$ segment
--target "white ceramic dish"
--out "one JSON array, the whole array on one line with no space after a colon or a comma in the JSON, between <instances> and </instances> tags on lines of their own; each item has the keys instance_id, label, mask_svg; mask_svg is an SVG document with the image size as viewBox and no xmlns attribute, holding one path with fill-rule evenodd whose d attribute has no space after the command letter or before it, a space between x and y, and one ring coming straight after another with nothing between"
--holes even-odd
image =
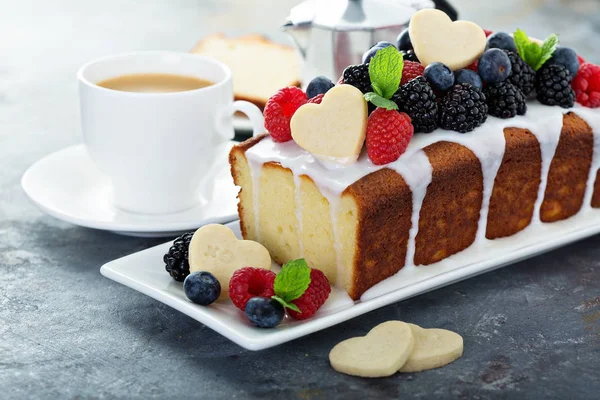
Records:
<instances>
[{"instance_id":1,"label":"white ceramic dish","mask_svg":"<svg viewBox=\"0 0 600 400\"><path fill-rule=\"evenodd\" d=\"M418 267L407 267L394 276L377 285L365 293L360 301L353 302L344 291L333 288L330 298L314 317L305 321L285 320L278 328L268 330L252 327L243 314L230 303L215 304L205 307L192 304L184 295L181 284L172 280L165 271L162 257L172 243L167 243L112 261L101 267L101 273L111 279L147 295L188 315L249 350L262 350L307 335L392 303L418 295L521 260L600 232L600 211L588 209L565 221L534 226L509 238L490 241L488 246L468 249L434 265ZM239 220L227 225L240 237Z\"/></svg>"},{"instance_id":2,"label":"white ceramic dish","mask_svg":"<svg viewBox=\"0 0 600 400\"><path fill-rule=\"evenodd\" d=\"M172 236L178 233L194 229L208 223L224 223L237 219L237 189L234 184L230 174L227 154L234 142L228 142L216 150L220 153L214 156L218 162L203 184L198 205L181 212L166 214L139 214L123 211L112 206L110 181L96 167L87 154L83 145L77 145L59 151L45 157L34 164L23 175L21 183L25 192L32 202L44 212L54 217L79 226L112 231L121 234L133 236L156 237Z\"/></svg>"}]
</instances>

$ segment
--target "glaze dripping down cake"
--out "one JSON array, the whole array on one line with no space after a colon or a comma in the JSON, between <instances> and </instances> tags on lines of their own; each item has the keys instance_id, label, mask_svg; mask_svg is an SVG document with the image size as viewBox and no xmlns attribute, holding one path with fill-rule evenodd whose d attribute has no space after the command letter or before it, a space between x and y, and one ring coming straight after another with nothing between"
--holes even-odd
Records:
<instances>
[{"instance_id":1,"label":"glaze dripping down cake","mask_svg":"<svg viewBox=\"0 0 600 400\"><path fill-rule=\"evenodd\" d=\"M231 171L239 192L239 215L243 237L263 243L278 264L303 257L311 267L321 269L332 283L343 289L356 301L369 289L407 267L426 268L470 248L485 248L491 243L516 235L528 234L530 228L567 219L600 206L600 111L586 92L578 91L572 67L597 70L600 83L600 67L578 61L575 54L556 48L557 38L551 34L542 45L530 40L522 31L497 36L494 42L507 48L486 48L485 35L480 27L468 25L471 34L453 39L447 54L427 54L437 61L427 66L404 60L404 68L414 76L401 85L402 67L396 81L388 79L397 70L389 67L403 58L393 46L371 49L371 63L347 67L339 85L330 84L320 93L307 95L298 88L284 88L270 99L265 110L266 133L235 146L230 153ZM446 36L455 35L450 21L435 10L422 10L413 16L409 30L416 55L424 57L431 23ZM512 45L541 46L534 58L508 49ZM447 69L457 81L444 88L439 78ZM462 47L461 40L472 40L477 35L477 43ZM372 103L363 119L366 100ZM428 32L421 44L419 32ZM470 63L477 59L475 73ZM488 66L503 65L496 71Z\"/></svg>"}]
</instances>

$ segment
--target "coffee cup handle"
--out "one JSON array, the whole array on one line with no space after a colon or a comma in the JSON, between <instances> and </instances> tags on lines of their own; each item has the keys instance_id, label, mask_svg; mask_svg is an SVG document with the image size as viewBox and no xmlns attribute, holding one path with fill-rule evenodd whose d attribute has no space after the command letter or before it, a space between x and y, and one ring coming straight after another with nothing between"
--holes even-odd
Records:
<instances>
[{"instance_id":1,"label":"coffee cup handle","mask_svg":"<svg viewBox=\"0 0 600 400\"><path fill-rule=\"evenodd\" d=\"M264 121L263 113L257 106L252 103L246 101L238 100L240 101L235 101L227 108L226 113L228 116L232 116L237 111L244 113L249 119L251 123L253 132L251 136L256 136L261 134L265 132ZM226 137L227 141L233 139L230 132L223 132L222 135Z\"/></svg>"}]
</instances>

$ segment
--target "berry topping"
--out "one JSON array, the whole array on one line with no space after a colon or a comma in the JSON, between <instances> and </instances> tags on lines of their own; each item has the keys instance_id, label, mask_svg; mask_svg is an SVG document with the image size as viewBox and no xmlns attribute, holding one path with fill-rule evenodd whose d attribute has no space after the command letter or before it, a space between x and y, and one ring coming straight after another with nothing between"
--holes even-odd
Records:
<instances>
[{"instance_id":1,"label":"berry topping","mask_svg":"<svg viewBox=\"0 0 600 400\"><path fill-rule=\"evenodd\" d=\"M402 71L402 75L400 85L403 85L414 79L419 76L422 76L424 72L424 67L419 63L411 61L404 61L404 66Z\"/></svg>"},{"instance_id":2,"label":"berry topping","mask_svg":"<svg viewBox=\"0 0 600 400\"><path fill-rule=\"evenodd\" d=\"M194 232L188 232L176 238L166 254L164 255L163 260L165 264L165 269L175 281L183 282L190 272L189 259L189 245L193 236Z\"/></svg>"},{"instance_id":3,"label":"berry topping","mask_svg":"<svg viewBox=\"0 0 600 400\"><path fill-rule=\"evenodd\" d=\"M314 97L320 94L324 94L330 89L335 86L333 82L327 78L323 76L319 76L311 80L306 89L306 95L309 99Z\"/></svg>"},{"instance_id":4,"label":"berry topping","mask_svg":"<svg viewBox=\"0 0 600 400\"><path fill-rule=\"evenodd\" d=\"M322 271L315 269L310 269L310 284L304 293L297 299L293 300L293 305L294 303L301 312L298 312L291 309L288 312L291 317L301 320L307 319L313 316L316 312L326 301L331 291L331 288L328 279Z\"/></svg>"},{"instance_id":5,"label":"berry topping","mask_svg":"<svg viewBox=\"0 0 600 400\"><path fill-rule=\"evenodd\" d=\"M442 63L438 62L433 62L427 66L424 70L424 76L434 90L443 92L451 88L454 84L454 75L452 71L449 67Z\"/></svg>"},{"instance_id":6,"label":"berry topping","mask_svg":"<svg viewBox=\"0 0 600 400\"><path fill-rule=\"evenodd\" d=\"M278 92L269 98L264 109L265 127L270 134L273 140L277 142L286 142L292 140L290 125L290 120L297 109L301 106L306 103L307 99L305 94L300 88L294 87L288 87L279 90Z\"/></svg>"},{"instance_id":7,"label":"berry topping","mask_svg":"<svg viewBox=\"0 0 600 400\"><path fill-rule=\"evenodd\" d=\"M511 73L511 62L508 56L502 49L493 48L492 49L486 50L480 58L478 65L478 71L482 80L487 83L503 82Z\"/></svg>"},{"instance_id":8,"label":"berry topping","mask_svg":"<svg viewBox=\"0 0 600 400\"><path fill-rule=\"evenodd\" d=\"M438 104L437 106L436 97L431 87L427 82L424 77L420 76L401 86L401 87L391 99L396 102L400 110L407 113L411 119L414 127L414 132L421 132L428 133L433 131L437 126Z\"/></svg>"},{"instance_id":9,"label":"berry topping","mask_svg":"<svg viewBox=\"0 0 600 400\"><path fill-rule=\"evenodd\" d=\"M514 52L518 51L514 40L512 36L507 33L503 32L496 32L487 37L487 44L486 49L495 48L509 50Z\"/></svg>"},{"instance_id":10,"label":"berry topping","mask_svg":"<svg viewBox=\"0 0 600 400\"><path fill-rule=\"evenodd\" d=\"M576 53L573 49L566 47L561 47L557 47L552 56L547 62L547 64L556 64L561 65L567 68L572 77L575 77L578 71L580 64L578 57Z\"/></svg>"},{"instance_id":11,"label":"berry topping","mask_svg":"<svg viewBox=\"0 0 600 400\"><path fill-rule=\"evenodd\" d=\"M486 98L481 90L469 84L464 83L455 85L442 99L439 106L440 119L439 123L442 128L464 133L471 131L485 122L487 118L488 107L486 103Z\"/></svg>"},{"instance_id":12,"label":"berry topping","mask_svg":"<svg viewBox=\"0 0 600 400\"><path fill-rule=\"evenodd\" d=\"M321 104L322 100L325 95L326 94L319 94L311 98L306 102L308 103Z\"/></svg>"},{"instance_id":13,"label":"berry topping","mask_svg":"<svg viewBox=\"0 0 600 400\"><path fill-rule=\"evenodd\" d=\"M585 63L586 62L584 58L582 56L578 55L577 56L578 60L580 64L581 65Z\"/></svg>"},{"instance_id":14,"label":"berry topping","mask_svg":"<svg viewBox=\"0 0 600 400\"><path fill-rule=\"evenodd\" d=\"M578 72L573 80L571 85L575 92L577 102L587 107L593 108L600 107L600 66L589 63L583 63L580 67Z\"/></svg>"},{"instance_id":15,"label":"berry topping","mask_svg":"<svg viewBox=\"0 0 600 400\"><path fill-rule=\"evenodd\" d=\"M368 156L375 165L383 165L397 160L405 151L414 133L414 129L409 116L405 113L381 108L377 108L369 117L367 125L366 142Z\"/></svg>"},{"instance_id":16,"label":"berry topping","mask_svg":"<svg viewBox=\"0 0 600 400\"><path fill-rule=\"evenodd\" d=\"M506 80L506 81L511 83L521 90L521 91L526 97L534 90L535 72L517 53L506 50L505 51L511 62L511 72Z\"/></svg>"},{"instance_id":17,"label":"berry topping","mask_svg":"<svg viewBox=\"0 0 600 400\"><path fill-rule=\"evenodd\" d=\"M493 31L484 29L483 30L486 36L486 38L490 36L492 33L493 35Z\"/></svg>"},{"instance_id":18,"label":"berry topping","mask_svg":"<svg viewBox=\"0 0 600 400\"><path fill-rule=\"evenodd\" d=\"M489 114L493 115L499 118L512 118L518 115L524 115L527 108L526 103L526 99L522 92L515 86L508 82L491 83L485 87L484 91L489 110Z\"/></svg>"},{"instance_id":19,"label":"berry topping","mask_svg":"<svg viewBox=\"0 0 600 400\"><path fill-rule=\"evenodd\" d=\"M461 69L454 72L455 77L455 83L458 84L463 83L467 83L480 89L482 89L483 85L481 79L478 74L478 73L470 69Z\"/></svg>"},{"instance_id":20,"label":"berry topping","mask_svg":"<svg viewBox=\"0 0 600 400\"><path fill-rule=\"evenodd\" d=\"M363 94L372 91L371 83L369 75L369 64L361 64L357 65L351 65L345 68L343 72L343 83L351 85L359 89Z\"/></svg>"},{"instance_id":21,"label":"berry topping","mask_svg":"<svg viewBox=\"0 0 600 400\"><path fill-rule=\"evenodd\" d=\"M409 34L409 30L410 29L406 28L402 31L401 31L397 38L397 46L398 50L404 51L407 50L412 50L413 48L410 38Z\"/></svg>"},{"instance_id":22,"label":"berry topping","mask_svg":"<svg viewBox=\"0 0 600 400\"><path fill-rule=\"evenodd\" d=\"M403 58L404 61L409 61L420 62L414 51L415 50L409 49L411 50L403 50L401 51Z\"/></svg>"},{"instance_id":23,"label":"berry topping","mask_svg":"<svg viewBox=\"0 0 600 400\"><path fill-rule=\"evenodd\" d=\"M221 286L218 280L211 273L202 271L196 271L187 276L184 281L183 288L186 295L191 301L197 304L205 306L215 302L219 297L221 293Z\"/></svg>"},{"instance_id":24,"label":"berry topping","mask_svg":"<svg viewBox=\"0 0 600 400\"><path fill-rule=\"evenodd\" d=\"M479 60L477 59L472 63L465 68L473 71L477 73L478 73L478 66Z\"/></svg>"},{"instance_id":25,"label":"berry topping","mask_svg":"<svg viewBox=\"0 0 600 400\"><path fill-rule=\"evenodd\" d=\"M375 55L378 51L382 49L387 47L394 46L392 43L385 41L380 41L364 53L362 57L362 63L365 64L370 62L370 61Z\"/></svg>"},{"instance_id":26,"label":"berry topping","mask_svg":"<svg viewBox=\"0 0 600 400\"><path fill-rule=\"evenodd\" d=\"M284 317L285 313L283 306L275 300L264 297L252 297L247 303L244 311L250 322L256 326L262 328L273 328L280 324Z\"/></svg>"},{"instance_id":27,"label":"berry topping","mask_svg":"<svg viewBox=\"0 0 600 400\"><path fill-rule=\"evenodd\" d=\"M241 310L245 310L246 304L252 297L270 297L274 295L273 287L276 274L272 271L260 268L244 267L234 272L229 284L229 295L234 305Z\"/></svg>"},{"instance_id":28,"label":"berry topping","mask_svg":"<svg viewBox=\"0 0 600 400\"><path fill-rule=\"evenodd\" d=\"M571 76L567 68L558 64L546 64L536 73L535 86L537 94L537 99L543 104L551 106L559 106L565 108L573 107L574 103L575 94L571 86Z\"/></svg>"}]
</instances>

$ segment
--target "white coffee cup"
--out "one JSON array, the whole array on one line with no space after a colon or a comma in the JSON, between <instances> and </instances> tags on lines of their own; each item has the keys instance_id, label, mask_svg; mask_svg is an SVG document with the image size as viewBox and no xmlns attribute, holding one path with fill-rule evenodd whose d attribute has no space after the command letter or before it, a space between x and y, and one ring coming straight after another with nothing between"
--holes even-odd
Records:
<instances>
[{"instance_id":1,"label":"white coffee cup","mask_svg":"<svg viewBox=\"0 0 600 400\"><path fill-rule=\"evenodd\" d=\"M216 149L234 137L234 131L232 122L234 111L241 111L251 119L254 135L264 132L264 119L258 107L246 101L233 101L232 74L227 66L213 59L185 53L156 51L158 52L136 52L110 56L89 62L80 68L78 74L82 133L86 149L94 162L112 181L113 205L126 211L151 214L177 212L197 205L201 199L200 188L215 162ZM96 84L106 79L134 73L165 73L196 77L216 83L199 89L178 92L158 93L125 92L101 87Z\"/></svg>"}]
</instances>

